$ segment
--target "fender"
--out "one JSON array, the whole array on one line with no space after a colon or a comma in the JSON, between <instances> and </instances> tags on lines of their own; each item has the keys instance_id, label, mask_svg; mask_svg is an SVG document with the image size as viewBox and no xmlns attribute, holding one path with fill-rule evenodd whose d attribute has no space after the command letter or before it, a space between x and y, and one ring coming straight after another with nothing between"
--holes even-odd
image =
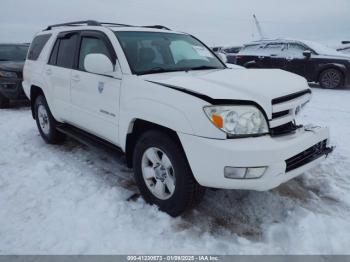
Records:
<instances>
[{"instance_id":1,"label":"fender","mask_svg":"<svg viewBox=\"0 0 350 262\"><path fill-rule=\"evenodd\" d=\"M193 135L194 131L190 121L184 113L178 109L168 104L153 100L145 98L138 98L127 102L127 109L120 112L119 129L119 136L120 146L124 152L126 148L126 139L128 134L132 132L133 126L136 119L140 119L146 121L168 128L174 131Z\"/></svg>"},{"instance_id":2,"label":"fender","mask_svg":"<svg viewBox=\"0 0 350 262\"><path fill-rule=\"evenodd\" d=\"M53 100L51 92L46 88L47 86L45 82L38 79L41 79L38 77L34 77L31 82L30 87L30 91L29 95L30 97L33 86L35 86L39 87L42 91L48 104L48 105L53 116L57 121L61 121L55 110L55 107L51 105L53 105ZM31 101L31 103L34 103L34 101Z\"/></svg>"},{"instance_id":3,"label":"fender","mask_svg":"<svg viewBox=\"0 0 350 262\"><path fill-rule=\"evenodd\" d=\"M332 68L340 70L344 75L345 77L347 69L345 65L340 63L326 63L324 64L319 64L317 70L317 79L320 75L323 70L328 69Z\"/></svg>"}]
</instances>

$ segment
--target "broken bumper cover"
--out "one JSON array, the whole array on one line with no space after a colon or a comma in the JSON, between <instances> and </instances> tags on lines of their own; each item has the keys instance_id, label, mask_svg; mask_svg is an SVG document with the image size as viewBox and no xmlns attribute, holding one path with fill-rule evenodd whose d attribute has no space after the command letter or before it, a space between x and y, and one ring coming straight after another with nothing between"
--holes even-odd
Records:
<instances>
[{"instance_id":1,"label":"broken bumper cover","mask_svg":"<svg viewBox=\"0 0 350 262\"><path fill-rule=\"evenodd\" d=\"M329 147L329 132L328 128L315 127L299 128L294 134L277 137L266 136L260 137L239 139L223 140L211 139L178 133L194 175L199 184L208 187L230 189L238 189L264 191L274 188L287 181L303 173L321 162L333 149ZM266 167L265 171L260 178L248 178L234 179L225 177L224 172L225 167L249 168Z\"/></svg>"}]
</instances>

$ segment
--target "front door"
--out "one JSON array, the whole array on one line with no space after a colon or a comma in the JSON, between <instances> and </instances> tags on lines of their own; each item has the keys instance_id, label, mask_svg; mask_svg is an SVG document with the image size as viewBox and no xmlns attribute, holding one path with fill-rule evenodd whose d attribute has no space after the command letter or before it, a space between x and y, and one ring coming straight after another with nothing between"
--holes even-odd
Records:
<instances>
[{"instance_id":1,"label":"front door","mask_svg":"<svg viewBox=\"0 0 350 262\"><path fill-rule=\"evenodd\" d=\"M303 54L303 53L306 49L305 47L297 43L290 43L288 46L287 54L286 59L286 70L293 73L306 77L306 66L308 62L308 60Z\"/></svg>"},{"instance_id":2,"label":"front door","mask_svg":"<svg viewBox=\"0 0 350 262\"><path fill-rule=\"evenodd\" d=\"M114 77L106 76L92 73L85 71L84 61L87 54L103 54L110 58L114 65L116 62L116 57L111 44L106 36L100 32L91 31L81 32L79 50L76 68L72 70L71 79L71 97L73 124L104 139L116 144L118 143L118 134L119 100L121 84L121 80Z\"/></svg>"},{"instance_id":3,"label":"front door","mask_svg":"<svg viewBox=\"0 0 350 262\"><path fill-rule=\"evenodd\" d=\"M264 51L265 55L263 63L263 68L280 69L284 70L285 68L286 63L285 56L284 51L285 53L286 45L283 43L270 43L265 46Z\"/></svg>"}]
</instances>

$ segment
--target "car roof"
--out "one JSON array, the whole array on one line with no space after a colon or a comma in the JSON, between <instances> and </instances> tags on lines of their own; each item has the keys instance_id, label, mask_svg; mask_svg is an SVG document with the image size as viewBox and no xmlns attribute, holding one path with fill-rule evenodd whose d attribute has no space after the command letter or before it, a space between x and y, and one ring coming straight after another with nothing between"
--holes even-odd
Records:
<instances>
[{"instance_id":1,"label":"car roof","mask_svg":"<svg viewBox=\"0 0 350 262\"><path fill-rule=\"evenodd\" d=\"M255 41L253 41L249 43L245 44L245 46L254 45L263 44L276 43L274 42L283 43L292 43L290 42L297 43L304 43L308 41L299 39L286 38L277 38L273 39L263 39Z\"/></svg>"}]
</instances>

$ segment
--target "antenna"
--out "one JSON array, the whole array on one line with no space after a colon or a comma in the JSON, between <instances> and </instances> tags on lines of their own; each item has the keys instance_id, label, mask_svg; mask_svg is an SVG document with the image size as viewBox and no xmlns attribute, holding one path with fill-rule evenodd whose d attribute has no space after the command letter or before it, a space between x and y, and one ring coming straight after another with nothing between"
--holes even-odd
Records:
<instances>
[{"instance_id":1,"label":"antenna","mask_svg":"<svg viewBox=\"0 0 350 262\"><path fill-rule=\"evenodd\" d=\"M259 32L260 40L265 39L265 37L263 33L262 29L258 20L255 14L253 14L253 19L254 17L255 24L257 28L258 34Z\"/></svg>"}]
</instances>

